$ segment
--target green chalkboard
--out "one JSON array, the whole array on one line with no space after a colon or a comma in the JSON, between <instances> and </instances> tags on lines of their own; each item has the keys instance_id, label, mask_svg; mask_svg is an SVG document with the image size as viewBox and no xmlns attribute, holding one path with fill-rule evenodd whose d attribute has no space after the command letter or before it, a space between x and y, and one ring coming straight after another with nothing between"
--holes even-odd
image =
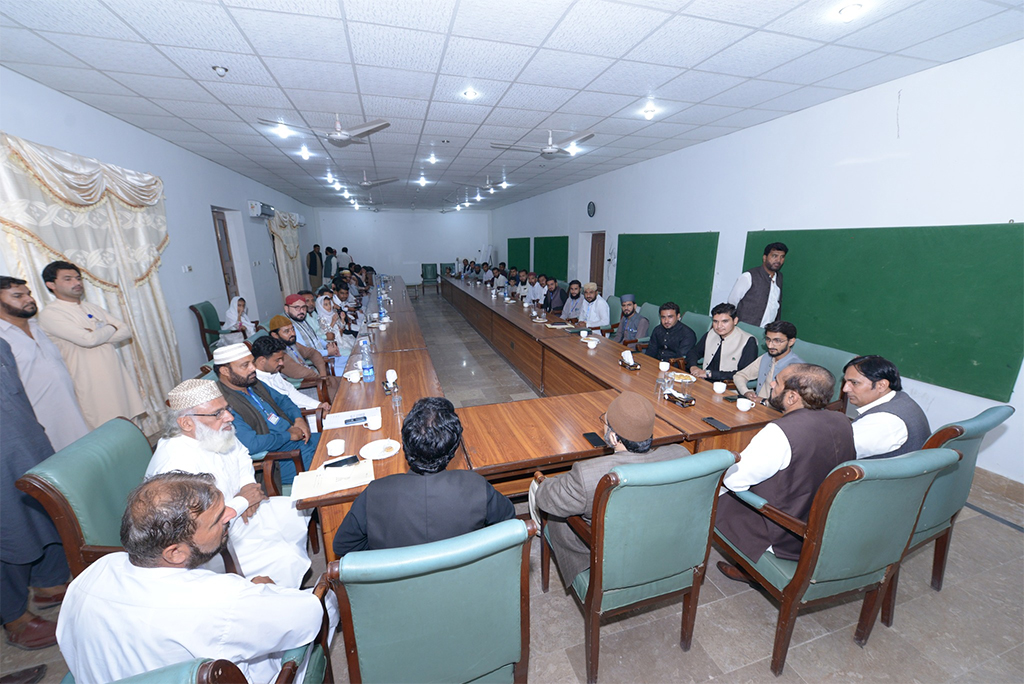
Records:
<instances>
[{"instance_id":1,"label":"green chalkboard","mask_svg":"<svg viewBox=\"0 0 1024 684\"><path fill-rule=\"evenodd\" d=\"M765 244L779 240L789 247L784 273L783 318L796 324L801 339L861 354L879 354L895 362L903 376L999 401L1008 401L1024 357L1024 228L1014 224L990 225L753 232L747 234L744 269L759 265Z\"/></svg>"},{"instance_id":2,"label":"green chalkboard","mask_svg":"<svg viewBox=\"0 0 1024 684\"><path fill-rule=\"evenodd\" d=\"M674 301L685 311L707 314L711 307L711 297L719 236L717 232L699 233L651 234L620 233L618 239L615 293L620 296L627 293L635 295L638 305L646 301L658 306L667 301Z\"/></svg>"},{"instance_id":3,"label":"green chalkboard","mask_svg":"<svg viewBox=\"0 0 1024 684\"><path fill-rule=\"evenodd\" d=\"M507 264L508 268L515 267L520 270L530 271L530 237L524 237L522 238L508 238L508 249Z\"/></svg>"},{"instance_id":4,"label":"green chalkboard","mask_svg":"<svg viewBox=\"0 0 1024 684\"><path fill-rule=\"evenodd\" d=\"M553 276L563 282L567 279L568 265L568 236L558 236L554 237L534 237L533 249L534 266L532 270L539 274L542 273Z\"/></svg>"}]
</instances>

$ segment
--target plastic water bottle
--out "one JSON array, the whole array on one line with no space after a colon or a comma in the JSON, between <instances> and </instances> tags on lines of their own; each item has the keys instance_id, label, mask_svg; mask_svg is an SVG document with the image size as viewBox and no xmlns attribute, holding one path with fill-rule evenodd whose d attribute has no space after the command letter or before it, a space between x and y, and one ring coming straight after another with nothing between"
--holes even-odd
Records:
<instances>
[{"instance_id":1,"label":"plastic water bottle","mask_svg":"<svg viewBox=\"0 0 1024 684\"><path fill-rule=\"evenodd\" d=\"M362 372L363 382L370 383L374 382L375 376L372 358L369 348L368 340L361 340L361 349L360 356L362 367Z\"/></svg>"}]
</instances>

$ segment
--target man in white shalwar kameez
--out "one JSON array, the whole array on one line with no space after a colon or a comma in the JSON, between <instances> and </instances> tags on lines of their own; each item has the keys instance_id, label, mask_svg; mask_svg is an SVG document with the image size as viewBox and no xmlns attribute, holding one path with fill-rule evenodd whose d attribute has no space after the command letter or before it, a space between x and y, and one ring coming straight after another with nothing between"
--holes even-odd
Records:
<instances>
[{"instance_id":1,"label":"man in white shalwar kameez","mask_svg":"<svg viewBox=\"0 0 1024 684\"><path fill-rule=\"evenodd\" d=\"M237 514L230 524L229 549L238 562L240 572L246 577L269 576L278 586L298 588L311 564L306 548L308 517L296 510L289 497L268 497L257 483L249 451L234 437L233 417L216 383L208 380L188 379L170 391L168 398L174 421L172 431L181 433L160 440L147 470L146 477L175 470L193 473L211 473L228 506Z\"/></svg>"},{"instance_id":2,"label":"man in white shalwar kameez","mask_svg":"<svg viewBox=\"0 0 1024 684\"><path fill-rule=\"evenodd\" d=\"M56 298L39 313L39 323L42 329L56 344L73 379L77 397L87 424L92 430L111 419L121 416L131 419L145 412L143 401L135 380L118 358L115 345L130 340L132 336L129 326L98 306L81 300L84 292L80 271L74 264L58 261L50 264L43 270L43 281Z\"/></svg>"},{"instance_id":3,"label":"man in white shalwar kameez","mask_svg":"<svg viewBox=\"0 0 1024 684\"><path fill-rule=\"evenodd\" d=\"M209 474L166 473L144 483L130 494L121 529L121 541L127 552L110 553L93 563L69 585L58 620L57 637L61 653L77 682L110 682L197 658L226 659L236 663L251 683L273 682L280 670L282 652L311 643L321 626L325 608L311 592L277 586L264 576L250 580L234 574L217 574L199 567L222 549L234 511L227 507ZM328 612L332 628L336 623L336 608L329 603Z\"/></svg>"}]
</instances>

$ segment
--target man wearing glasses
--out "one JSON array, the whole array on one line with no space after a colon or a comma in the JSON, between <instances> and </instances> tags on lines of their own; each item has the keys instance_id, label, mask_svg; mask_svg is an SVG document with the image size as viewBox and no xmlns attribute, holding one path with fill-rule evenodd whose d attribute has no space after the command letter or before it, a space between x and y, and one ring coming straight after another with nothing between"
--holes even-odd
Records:
<instances>
[{"instance_id":1,"label":"man wearing glasses","mask_svg":"<svg viewBox=\"0 0 1024 684\"><path fill-rule=\"evenodd\" d=\"M285 299L285 311L293 325L298 343L315 350L324 356L339 356L339 351L336 342L322 339L307 319L308 313L308 304L303 294L292 294Z\"/></svg>"},{"instance_id":2,"label":"man wearing glasses","mask_svg":"<svg viewBox=\"0 0 1024 684\"><path fill-rule=\"evenodd\" d=\"M250 452L236 437L234 417L216 381L189 378L168 393L170 410L167 435L159 441L146 473L146 478L172 471L212 474L228 508L233 508L235 515L229 526L229 549L238 562L242 574L247 578L268 576L279 586L298 589L311 563L306 551L307 517L292 507L289 497L268 497L256 480ZM208 563L219 564L219 557Z\"/></svg>"},{"instance_id":3,"label":"man wearing glasses","mask_svg":"<svg viewBox=\"0 0 1024 684\"><path fill-rule=\"evenodd\" d=\"M772 381L781 370L792 363L805 363L792 349L796 342L797 332L796 326L787 321L775 321L764 326L765 332L764 342L768 352L759 357L747 366L736 372L733 378L737 390L750 400L766 405L772 394ZM749 390L749 383L752 379L757 381L755 390Z\"/></svg>"}]
</instances>

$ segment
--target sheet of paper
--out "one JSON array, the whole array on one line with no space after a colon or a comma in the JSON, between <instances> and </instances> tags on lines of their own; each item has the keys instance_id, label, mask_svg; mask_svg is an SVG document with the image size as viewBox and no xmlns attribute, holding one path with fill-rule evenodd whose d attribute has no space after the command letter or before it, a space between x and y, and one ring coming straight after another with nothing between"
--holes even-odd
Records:
<instances>
[{"instance_id":1,"label":"sheet of paper","mask_svg":"<svg viewBox=\"0 0 1024 684\"><path fill-rule=\"evenodd\" d=\"M354 426L346 426L345 421L352 418L365 417L370 418L372 416L381 419L381 407L375 407L368 409L363 409L337 413L333 413L326 415L323 422L325 430L338 429L346 427L362 427L361 423Z\"/></svg>"},{"instance_id":2,"label":"sheet of paper","mask_svg":"<svg viewBox=\"0 0 1024 684\"><path fill-rule=\"evenodd\" d=\"M298 473L295 478L292 486L291 499L297 500L319 496L333 492L366 485L374 480L374 470L372 461L362 460L355 465L336 468L320 469Z\"/></svg>"},{"instance_id":3,"label":"sheet of paper","mask_svg":"<svg viewBox=\"0 0 1024 684\"><path fill-rule=\"evenodd\" d=\"M536 480L532 480L529 488L528 499L529 512L532 519L539 528L541 524L539 513L535 498L539 484Z\"/></svg>"},{"instance_id":4,"label":"sheet of paper","mask_svg":"<svg viewBox=\"0 0 1024 684\"><path fill-rule=\"evenodd\" d=\"M554 324L548 323L545 327L553 329L561 329L572 328L573 326L567 323L561 324Z\"/></svg>"}]
</instances>

